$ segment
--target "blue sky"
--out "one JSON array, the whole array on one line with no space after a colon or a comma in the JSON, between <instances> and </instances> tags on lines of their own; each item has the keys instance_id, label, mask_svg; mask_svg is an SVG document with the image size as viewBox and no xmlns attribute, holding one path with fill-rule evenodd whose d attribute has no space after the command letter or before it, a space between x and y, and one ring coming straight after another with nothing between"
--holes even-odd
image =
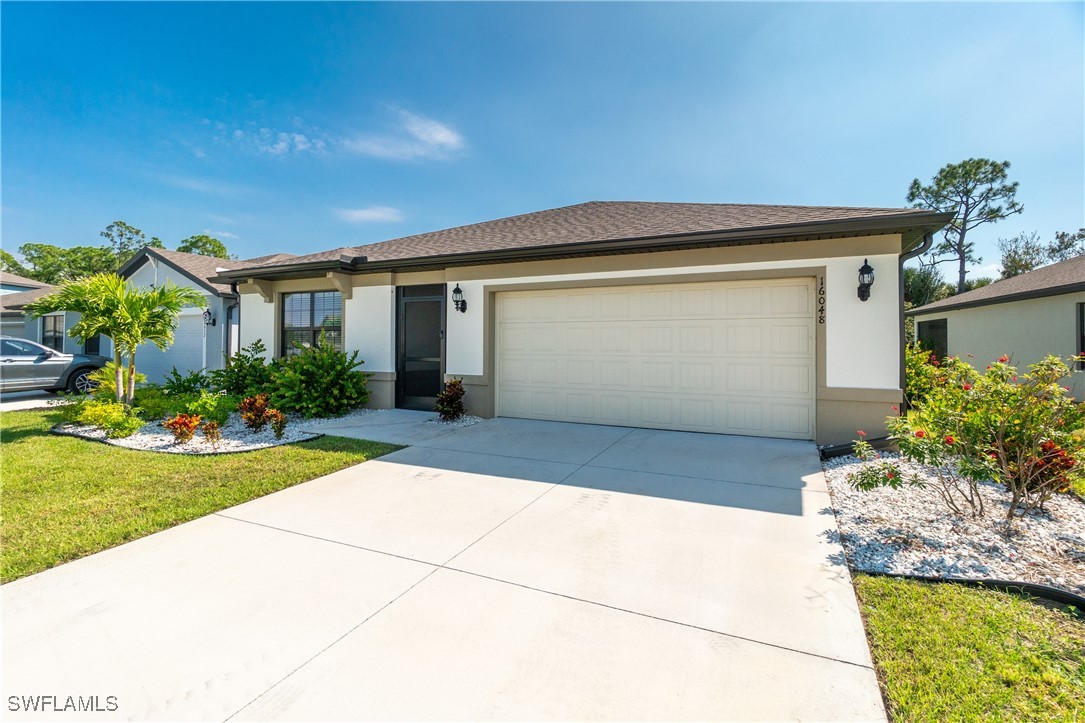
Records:
<instances>
[{"instance_id":1,"label":"blue sky","mask_svg":"<svg viewBox=\"0 0 1085 723\"><path fill-rule=\"evenodd\" d=\"M912 177L928 180L946 163L977 156L1010 161L1025 213L977 233L985 275L994 272L996 238L1036 229L1044 237L1085 226L1085 27L1082 4L697 3L693 4L39 3L0 4L2 68L2 245L12 252L22 243L97 244L100 229L120 218L173 246L187 235L211 232L242 257L281 251L300 253L346 246L591 200L627 200L901 206Z\"/></svg>"}]
</instances>

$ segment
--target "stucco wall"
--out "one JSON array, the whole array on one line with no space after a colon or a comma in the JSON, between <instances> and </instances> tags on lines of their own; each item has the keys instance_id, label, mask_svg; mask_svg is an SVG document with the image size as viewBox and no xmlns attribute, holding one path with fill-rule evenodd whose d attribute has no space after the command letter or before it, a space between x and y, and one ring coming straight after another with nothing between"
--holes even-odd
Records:
<instances>
[{"instance_id":1,"label":"stucco wall","mask_svg":"<svg viewBox=\"0 0 1085 723\"><path fill-rule=\"evenodd\" d=\"M1022 369L1050 354L1064 358L1078 354L1076 305L1085 302L1085 292L1074 293L965 309L914 315L916 322L947 319L948 355L961 357L980 369L1004 354L1010 356L1013 364ZM1085 374L1076 371L1067 382L1077 399L1085 399Z\"/></svg>"}]
</instances>

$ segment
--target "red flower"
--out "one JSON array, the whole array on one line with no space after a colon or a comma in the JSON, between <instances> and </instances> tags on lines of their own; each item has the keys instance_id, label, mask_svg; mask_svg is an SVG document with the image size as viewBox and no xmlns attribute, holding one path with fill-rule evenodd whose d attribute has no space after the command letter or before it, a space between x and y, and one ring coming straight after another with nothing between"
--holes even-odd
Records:
<instances>
[{"instance_id":1,"label":"red flower","mask_svg":"<svg viewBox=\"0 0 1085 723\"><path fill-rule=\"evenodd\" d=\"M1017 382L1017 376L1013 376L1012 379L1013 382Z\"/></svg>"},{"instance_id":2,"label":"red flower","mask_svg":"<svg viewBox=\"0 0 1085 723\"><path fill-rule=\"evenodd\" d=\"M926 436L926 434L924 430L917 430L914 435L918 438L922 438Z\"/></svg>"},{"instance_id":3,"label":"red flower","mask_svg":"<svg viewBox=\"0 0 1085 723\"><path fill-rule=\"evenodd\" d=\"M966 383L962 386L965 391L970 390L972 389L972 385Z\"/></svg>"},{"instance_id":4,"label":"red flower","mask_svg":"<svg viewBox=\"0 0 1085 723\"><path fill-rule=\"evenodd\" d=\"M857 434L861 437L865 437L866 436L866 432L862 430L857 430Z\"/></svg>"},{"instance_id":5,"label":"red flower","mask_svg":"<svg viewBox=\"0 0 1085 723\"><path fill-rule=\"evenodd\" d=\"M890 472L887 472L887 475L886 475L888 479L892 479L895 477L894 473Z\"/></svg>"},{"instance_id":6,"label":"red flower","mask_svg":"<svg viewBox=\"0 0 1085 723\"><path fill-rule=\"evenodd\" d=\"M998 360L999 363L1006 363L1009 361L1009 357L1006 355L1002 355Z\"/></svg>"},{"instance_id":7,"label":"red flower","mask_svg":"<svg viewBox=\"0 0 1085 723\"><path fill-rule=\"evenodd\" d=\"M950 445L952 445L955 441L953 436L951 435L947 435L944 439L945 444Z\"/></svg>"},{"instance_id":8,"label":"red flower","mask_svg":"<svg viewBox=\"0 0 1085 723\"><path fill-rule=\"evenodd\" d=\"M891 407L891 408L893 412L899 412L899 410L898 406L895 405Z\"/></svg>"}]
</instances>

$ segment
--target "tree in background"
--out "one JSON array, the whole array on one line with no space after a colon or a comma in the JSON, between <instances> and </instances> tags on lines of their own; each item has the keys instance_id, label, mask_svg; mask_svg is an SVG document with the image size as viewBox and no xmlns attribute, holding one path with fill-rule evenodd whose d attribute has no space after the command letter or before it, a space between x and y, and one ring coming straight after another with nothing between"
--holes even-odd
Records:
<instances>
[{"instance_id":1,"label":"tree in background","mask_svg":"<svg viewBox=\"0 0 1085 723\"><path fill-rule=\"evenodd\" d=\"M176 250L180 252L197 254L212 257L223 259L228 259L232 258L223 242L215 238L208 235L193 235L181 241Z\"/></svg>"},{"instance_id":2,"label":"tree in background","mask_svg":"<svg viewBox=\"0 0 1085 723\"><path fill-rule=\"evenodd\" d=\"M1085 253L1085 228L1081 228L1076 233L1064 232L1056 232L1055 241L1047 246L1047 255L1051 262L1063 261Z\"/></svg>"},{"instance_id":3,"label":"tree in background","mask_svg":"<svg viewBox=\"0 0 1085 723\"><path fill-rule=\"evenodd\" d=\"M975 256L975 243L967 240L968 232L983 224L993 223L1023 211L1023 206L1015 200L1018 182L1007 183L1010 161L996 162L987 159L968 159L957 164L948 164L941 169L929 185L923 185L918 178L913 179L906 198L914 207L955 213L955 218L943 230L943 241L934 248L924 265L930 266L955 261L958 265L957 292L966 291L967 263L980 263L982 258Z\"/></svg>"},{"instance_id":4,"label":"tree in background","mask_svg":"<svg viewBox=\"0 0 1085 723\"><path fill-rule=\"evenodd\" d=\"M136 378L135 359L136 347L148 341L165 350L172 342L178 315L184 306L201 306L204 302L203 295L191 288L175 286L169 282L158 288L147 290L134 288L116 273L101 273L63 284L59 289L28 304L25 310L35 317L59 311L77 311L82 317L67 333L82 343L99 334L109 337L113 342L113 351L117 402L132 403ZM123 380L122 354L128 361L127 385Z\"/></svg>"},{"instance_id":5,"label":"tree in background","mask_svg":"<svg viewBox=\"0 0 1085 723\"><path fill-rule=\"evenodd\" d=\"M948 289L941 271L935 266L922 266L918 269L909 267L904 269L904 293L905 301L916 307L925 305L942 299L949 295L952 287Z\"/></svg>"},{"instance_id":6,"label":"tree in background","mask_svg":"<svg viewBox=\"0 0 1085 723\"><path fill-rule=\"evenodd\" d=\"M26 268L10 253L0 248L0 271L30 278L30 271Z\"/></svg>"},{"instance_id":7,"label":"tree in background","mask_svg":"<svg viewBox=\"0 0 1085 723\"><path fill-rule=\"evenodd\" d=\"M112 252L115 259L115 270L119 269L141 249L148 246L156 248L166 248L159 238L153 237L148 241L141 230L119 220L108 225L99 235L107 240L108 244L107 249Z\"/></svg>"},{"instance_id":8,"label":"tree in background","mask_svg":"<svg viewBox=\"0 0 1085 723\"><path fill-rule=\"evenodd\" d=\"M79 246L64 248L49 244L35 243L29 243L21 245L18 250L24 261L25 276L46 283L55 285L100 273L110 272L116 269L115 258L109 249L101 247Z\"/></svg>"},{"instance_id":9,"label":"tree in background","mask_svg":"<svg viewBox=\"0 0 1085 723\"><path fill-rule=\"evenodd\" d=\"M1066 260L1085 253L1085 227L1076 233L1064 232L1056 232L1054 241L1045 245L1040 241L1040 235L1036 232L1024 233L1009 239L999 239L999 246L1001 253L1001 278L1006 279L1035 269L1048 264Z\"/></svg>"}]
</instances>

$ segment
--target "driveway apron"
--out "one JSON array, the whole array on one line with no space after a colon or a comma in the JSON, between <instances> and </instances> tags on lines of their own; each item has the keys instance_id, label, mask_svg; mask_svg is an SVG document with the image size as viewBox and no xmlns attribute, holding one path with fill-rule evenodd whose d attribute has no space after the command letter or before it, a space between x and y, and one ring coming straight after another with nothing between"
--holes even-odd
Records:
<instances>
[{"instance_id":1,"label":"driveway apron","mask_svg":"<svg viewBox=\"0 0 1085 723\"><path fill-rule=\"evenodd\" d=\"M115 696L116 710L83 715L96 720L782 720L884 720L884 713L861 622L813 443L506 419L435 433L422 418L395 426L415 446L3 586L3 696ZM65 713L6 713L7 719L65 719Z\"/></svg>"}]
</instances>

